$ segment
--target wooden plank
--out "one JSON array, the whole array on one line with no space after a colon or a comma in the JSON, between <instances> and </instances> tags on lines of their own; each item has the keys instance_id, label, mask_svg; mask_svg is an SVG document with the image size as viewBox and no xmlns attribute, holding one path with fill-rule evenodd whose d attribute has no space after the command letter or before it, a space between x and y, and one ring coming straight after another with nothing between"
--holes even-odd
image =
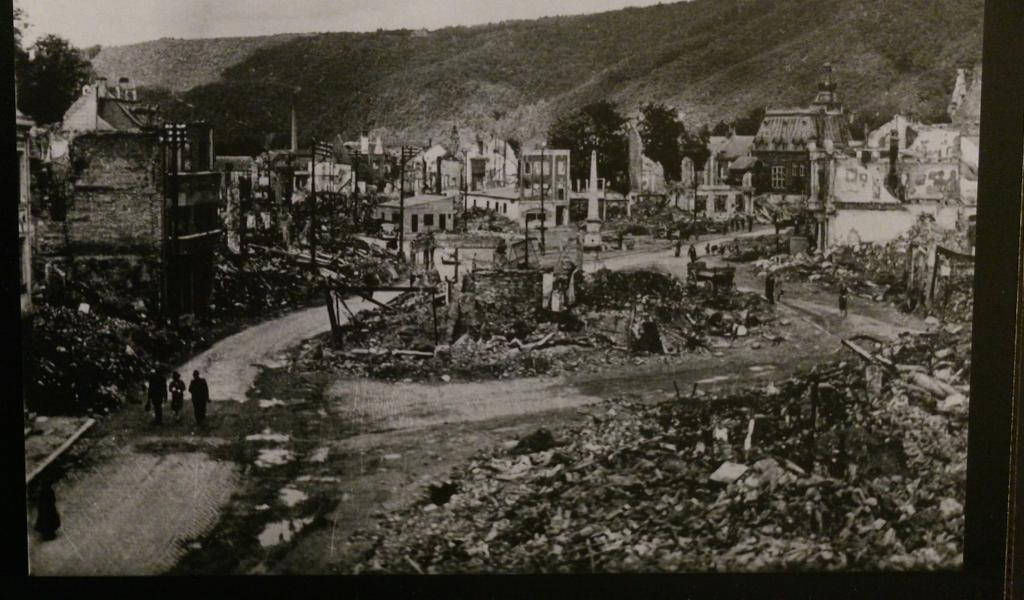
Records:
<instances>
[{"instance_id":1,"label":"wooden plank","mask_svg":"<svg viewBox=\"0 0 1024 600\"><path fill-rule=\"evenodd\" d=\"M895 365L891 362L884 358L876 356L865 350L853 342L843 338L842 344L847 347L866 360L870 362L874 362L882 365L891 370L896 370Z\"/></svg>"},{"instance_id":2,"label":"wooden plank","mask_svg":"<svg viewBox=\"0 0 1024 600\"><path fill-rule=\"evenodd\" d=\"M81 427L60 446L53 452L39 465L30 473L26 474L26 485L30 482L37 476L58 457L64 452L90 428L95 424L95 419L89 418Z\"/></svg>"}]
</instances>

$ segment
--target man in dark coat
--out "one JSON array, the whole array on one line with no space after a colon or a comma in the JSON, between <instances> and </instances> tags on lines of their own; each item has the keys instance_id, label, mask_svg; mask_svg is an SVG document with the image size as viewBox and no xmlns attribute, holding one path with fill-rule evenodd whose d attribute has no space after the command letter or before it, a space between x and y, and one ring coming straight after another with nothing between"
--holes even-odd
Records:
<instances>
[{"instance_id":1,"label":"man in dark coat","mask_svg":"<svg viewBox=\"0 0 1024 600\"><path fill-rule=\"evenodd\" d=\"M168 392L165 379L155 370L151 372L148 385L148 399L147 408L151 405L154 412L154 419L153 423L156 425L162 425L162 407L168 396Z\"/></svg>"},{"instance_id":2,"label":"man in dark coat","mask_svg":"<svg viewBox=\"0 0 1024 600\"><path fill-rule=\"evenodd\" d=\"M194 371L192 381L190 382L189 389L194 409L195 420L198 425L203 425L206 414L206 408L209 401L209 391L207 381L201 377L199 371Z\"/></svg>"},{"instance_id":3,"label":"man in dark coat","mask_svg":"<svg viewBox=\"0 0 1024 600\"><path fill-rule=\"evenodd\" d=\"M691 244L688 251L689 258L691 263L696 261L698 257L697 252L695 246Z\"/></svg>"}]
</instances>

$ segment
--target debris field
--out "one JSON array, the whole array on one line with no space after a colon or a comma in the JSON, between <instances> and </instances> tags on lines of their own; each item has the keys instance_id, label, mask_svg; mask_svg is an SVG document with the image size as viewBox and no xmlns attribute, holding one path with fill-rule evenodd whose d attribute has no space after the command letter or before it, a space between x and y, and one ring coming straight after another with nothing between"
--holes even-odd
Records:
<instances>
[{"instance_id":1,"label":"debris field","mask_svg":"<svg viewBox=\"0 0 1024 600\"><path fill-rule=\"evenodd\" d=\"M480 454L442 480L426 485L420 503L382 518L378 528L356 534L374 545L354 572L456 573L891 570L954 569L962 565L966 463L967 397L969 331L950 329L905 336L889 345L855 343L844 361L820 365L804 375L723 396L701 395L652 404L621 398L596 407L584 423L555 431L541 430Z\"/></svg>"}]
</instances>

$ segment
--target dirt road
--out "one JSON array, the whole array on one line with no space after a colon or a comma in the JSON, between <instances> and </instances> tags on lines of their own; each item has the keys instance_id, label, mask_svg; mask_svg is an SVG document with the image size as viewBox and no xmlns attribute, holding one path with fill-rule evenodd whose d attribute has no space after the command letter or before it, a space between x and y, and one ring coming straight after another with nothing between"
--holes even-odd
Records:
<instances>
[{"instance_id":1,"label":"dirt road","mask_svg":"<svg viewBox=\"0 0 1024 600\"><path fill-rule=\"evenodd\" d=\"M284 352L302 341L330 331L330 325L326 307L320 306L289 314L283 317L254 326L225 339L180 367L181 376L188 380L194 370L199 370L207 378L212 401L231 400L245 402L246 395L261 367L270 367L284 365ZM363 299L348 299L347 304L354 314L377 307ZM374 296L378 301L387 302L397 296L398 292L381 292ZM338 316L343 322L347 322L347 314L342 314Z\"/></svg>"},{"instance_id":2,"label":"dirt road","mask_svg":"<svg viewBox=\"0 0 1024 600\"><path fill-rule=\"evenodd\" d=\"M210 428L196 432L190 408L186 408L183 423L176 424L165 406L165 426L158 429L148 424L150 416L133 405L102 423L54 468L65 473L54 486L64 527L56 540L44 542L33 532L29 539L31 572L40 575L131 575L158 574L172 568L187 551L188 541L199 537L218 521L221 509L237 489L239 464L212 456L209 450L235 441L231 427L223 427L226 416L215 403L210 410ZM302 310L253 327L225 339L179 368L186 381L195 369L208 378L212 400L244 402L260 370L284 364L284 351L302 341L330 330L326 307ZM357 298L347 303L354 313L375 306ZM388 302L396 293L379 293L377 299ZM35 518L30 510L29 523Z\"/></svg>"}]
</instances>

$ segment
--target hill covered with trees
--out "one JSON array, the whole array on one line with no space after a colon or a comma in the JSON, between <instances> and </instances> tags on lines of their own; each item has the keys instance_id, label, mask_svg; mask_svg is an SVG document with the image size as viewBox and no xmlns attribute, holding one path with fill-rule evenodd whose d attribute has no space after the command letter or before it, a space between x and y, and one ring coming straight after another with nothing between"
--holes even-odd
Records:
<instances>
[{"instance_id":1,"label":"hill covered with trees","mask_svg":"<svg viewBox=\"0 0 1024 600\"><path fill-rule=\"evenodd\" d=\"M172 90L154 94L174 117L207 119L217 123L219 146L236 151L261 144L268 134L288 131L290 99L295 95L303 146L315 136L354 135L362 128L383 130L410 142L446 139L451 127L512 137L523 142L544 137L557 117L585 105L607 99L629 116L649 101L674 106L689 128L740 118L763 106L806 105L815 93L823 62L832 61L842 98L864 123L879 124L896 112L933 120L943 117L957 69L981 61L983 0L695 0L595 14L442 29L423 35L408 31L310 34L271 42L266 37L217 41L216 58L189 58L189 42L143 53L145 45L103 49L93 63L103 73L117 51L123 75ZM159 79L148 74L184 70L198 60L205 66L197 72ZM220 63L226 65L217 79L211 75ZM185 89L190 76L202 84Z\"/></svg>"}]
</instances>

